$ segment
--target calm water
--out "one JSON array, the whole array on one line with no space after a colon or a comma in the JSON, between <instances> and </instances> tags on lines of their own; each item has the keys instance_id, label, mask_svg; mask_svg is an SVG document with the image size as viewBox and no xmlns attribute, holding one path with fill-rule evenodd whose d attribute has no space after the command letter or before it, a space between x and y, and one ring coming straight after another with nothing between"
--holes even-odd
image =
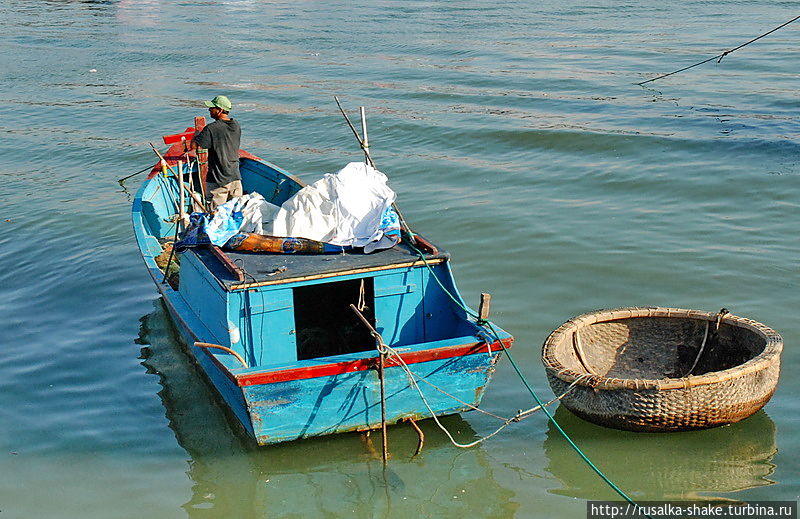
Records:
<instances>
[{"instance_id":1,"label":"calm water","mask_svg":"<svg viewBox=\"0 0 800 519\"><path fill-rule=\"evenodd\" d=\"M800 21L715 63L641 87L633 83L718 54L795 17L800 9L798 1L552 2L545 8L520 0L481 2L377 1L358 9L345 2L4 0L0 5L0 347L0 518L519 517L584 517L585 500L614 497L539 415L472 450L458 450L430 423L425 423L426 449L412 460L417 436L404 425L389 430L393 459L386 475L359 435L344 435L257 450L237 437L180 348L133 242L129 212L138 176L121 187L116 180L154 162L147 143L182 130L205 111L200 101L226 93L244 129L243 147L311 181L360 157L332 99L336 93L348 108L367 105L374 159L389 176L411 225L451 251L460 289L474 306L481 290L493 293L493 317L517 337L515 356L541 395L550 396L538 355L546 334L570 317L596 308L650 304L716 310L723 306L776 328L786 341L780 389L765 410L744 422L717 430L665 435L632 434L595 427L560 409L556 416L595 462L634 498L798 499L800 493L798 339L798 208L800 197L800 143L797 51ZM503 361L485 399L485 408L505 416L533 404L508 363ZM495 430L492 418L471 412L444 422L465 442Z\"/></svg>"}]
</instances>

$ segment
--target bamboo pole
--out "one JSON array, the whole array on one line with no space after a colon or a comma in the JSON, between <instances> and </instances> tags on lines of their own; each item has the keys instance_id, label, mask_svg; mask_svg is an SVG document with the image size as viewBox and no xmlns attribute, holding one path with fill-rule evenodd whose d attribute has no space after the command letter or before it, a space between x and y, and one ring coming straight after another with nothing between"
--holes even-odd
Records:
<instances>
[{"instance_id":1,"label":"bamboo pole","mask_svg":"<svg viewBox=\"0 0 800 519\"><path fill-rule=\"evenodd\" d=\"M385 361L386 353L382 347L380 347L379 369L381 404L381 419L382 441L382 460L385 466L388 462L388 440L386 414L385 381Z\"/></svg>"},{"instance_id":2,"label":"bamboo pole","mask_svg":"<svg viewBox=\"0 0 800 519\"><path fill-rule=\"evenodd\" d=\"M186 185L187 191L193 201L194 199L195 188L194 181L194 177L191 158L189 154L188 147L184 141L185 147L188 149L184 153L186 168L188 175L188 182ZM192 212L194 212L196 205L192 204Z\"/></svg>"},{"instance_id":3,"label":"bamboo pole","mask_svg":"<svg viewBox=\"0 0 800 519\"><path fill-rule=\"evenodd\" d=\"M197 172L196 179L197 177L197 186L195 183L195 176L192 170L190 168L189 184L193 199L196 203L198 208L203 211L206 212L205 204L198 202L198 199L206 200L202 197L199 196L195 190L195 187L199 186L202 182L200 175L200 161L196 157L195 161Z\"/></svg>"},{"instance_id":4,"label":"bamboo pole","mask_svg":"<svg viewBox=\"0 0 800 519\"><path fill-rule=\"evenodd\" d=\"M180 227L183 223L184 188L182 178L182 161L178 161L177 165L179 176L175 178L179 185L179 202L177 215L178 219L175 223L175 234L174 234L172 246L167 264L164 270L164 277L162 280L162 284L167 282L169 270L175 254L175 244L178 240ZM166 162L162 157L162 167L166 166Z\"/></svg>"},{"instance_id":5,"label":"bamboo pole","mask_svg":"<svg viewBox=\"0 0 800 519\"><path fill-rule=\"evenodd\" d=\"M365 107L361 105L360 110L361 121L363 140L361 144L364 151L365 157L365 164L369 164L371 162L371 157L369 153L369 149L366 118ZM373 165L374 168L374 162Z\"/></svg>"},{"instance_id":6,"label":"bamboo pole","mask_svg":"<svg viewBox=\"0 0 800 519\"><path fill-rule=\"evenodd\" d=\"M173 169L171 168L162 155L155 147L152 143L149 143L152 149L162 162L162 163L173 175L177 177L177 175ZM205 212L206 210L206 206L193 191L191 193L192 197Z\"/></svg>"},{"instance_id":7,"label":"bamboo pole","mask_svg":"<svg viewBox=\"0 0 800 519\"><path fill-rule=\"evenodd\" d=\"M178 164L178 170L179 176L178 180L179 186L179 219L181 226L185 229L186 225L185 216L185 197L184 193L185 189L183 178L184 174L183 161L179 159Z\"/></svg>"},{"instance_id":8,"label":"bamboo pole","mask_svg":"<svg viewBox=\"0 0 800 519\"><path fill-rule=\"evenodd\" d=\"M360 320L368 329L371 335L375 339L379 357L378 368L380 384L381 408L382 451L382 459L385 467L388 462L388 436L386 416L385 377L385 360L388 353L384 344L381 336L369 322L363 314L355 305L351 304L349 306Z\"/></svg>"},{"instance_id":9,"label":"bamboo pole","mask_svg":"<svg viewBox=\"0 0 800 519\"><path fill-rule=\"evenodd\" d=\"M340 103L338 96L333 96L341 112L357 140L364 151L365 155L366 163L377 169L373 160L369 152L368 145L366 138L366 120L364 107L360 107L362 116L362 127L365 138L362 140ZM396 203L392 202L391 206L397 214L402 231L406 234L407 238L412 245L417 246L417 241L413 232L408 225L403 215L400 211Z\"/></svg>"}]
</instances>

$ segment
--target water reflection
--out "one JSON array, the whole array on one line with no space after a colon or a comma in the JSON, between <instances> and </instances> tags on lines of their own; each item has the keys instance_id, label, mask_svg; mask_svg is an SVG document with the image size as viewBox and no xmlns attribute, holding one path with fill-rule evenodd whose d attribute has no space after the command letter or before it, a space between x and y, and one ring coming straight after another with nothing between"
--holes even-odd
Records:
<instances>
[{"instance_id":1,"label":"water reflection","mask_svg":"<svg viewBox=\"0 0 800 519\"><path fill-rule=\"evenodd\" d=\"M561 407L556 412L556 419L597 466L602 470L621 488L639 500L683 499L701 499L775 483L769 479L775 468L772 460L777 451L775 424L763 410L739 423L707 430L677 433L638 433L608 429L588 423ZM558 479L563 486L550 491L555 494L598 500L598 489L605 484L583 463L551 424L548 429L544 445L548 463L545 469Z\"/></svg>"},{"instance_id":2,"label":"water reflection","mask_svg":"<svg viewBox=\"0 0 800 519\"><path fill-rule=\"evenodd\" d=\"M192 479L192 498L183 506L191 518L221 517L224 513L236 517L311 517L346 514L358 517L395 517L409 514L448 517L512 517L518 505L512 502L513 493L495 482L490 458L480 449L461 450L452 446L430 420L419 423L425 433L425 445L421 455L411 458L417 446L417 435L409 425L390 426L390 449L393 456L385 472L379 459L380 435L375 432L369 441L361 434L343 434L259 448L244 435L216 398L179 344L160 300L153 312L141 318L140 335L136 342L142 345L141 359L148 372L159 376L162 389L159 394L166 410L166 416L179 444L189 454L187 475ZM468 423L458 415L442 420L460 442L469 442L477 436Z\"/></svg>"}]
</instances>

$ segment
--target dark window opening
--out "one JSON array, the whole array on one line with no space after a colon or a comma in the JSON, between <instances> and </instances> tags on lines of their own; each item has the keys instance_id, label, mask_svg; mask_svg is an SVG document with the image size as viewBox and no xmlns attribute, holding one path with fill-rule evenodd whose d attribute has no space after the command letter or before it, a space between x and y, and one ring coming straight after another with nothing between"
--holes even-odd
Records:
<instances>
[{"instance_id":1,"label":"dark window opening","mask_svg":"<svg viewBox=\"0 0 800 519\"><path fill-rule=\"evenodd\" d=\"M304 360L376 349L376 343L369 331L348 305L363 306L362 313L374 327L374 291L372 277L354 280L299 287L293 289L297 350L297 359Z\"/></svg>"}]
</instances>

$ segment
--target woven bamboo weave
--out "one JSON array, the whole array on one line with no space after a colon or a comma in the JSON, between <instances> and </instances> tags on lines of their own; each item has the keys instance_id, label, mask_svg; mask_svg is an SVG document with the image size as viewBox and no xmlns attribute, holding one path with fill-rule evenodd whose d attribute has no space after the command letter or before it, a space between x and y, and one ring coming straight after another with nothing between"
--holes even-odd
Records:
<instances>
[{"instance_id":1,"label":"woven bamboo weave","mask_svg":"<svg viewBox=\"0 0 800 519\"><path fill-rule=\"evenodd\" d=\"M556 394L564 393L572 382L580 377L578 384L562 399L562 403L575 414L589 421L614 428L638 431L672 431L707 428L735 422L750 416L766 404L774 392L778 381L783 340L777 332L756 321L732 315L673 308L647 307L633 307L593 312L571 319L550 334L543 345L542 358L551 387Z\"/></svg>"}]
</instances>

